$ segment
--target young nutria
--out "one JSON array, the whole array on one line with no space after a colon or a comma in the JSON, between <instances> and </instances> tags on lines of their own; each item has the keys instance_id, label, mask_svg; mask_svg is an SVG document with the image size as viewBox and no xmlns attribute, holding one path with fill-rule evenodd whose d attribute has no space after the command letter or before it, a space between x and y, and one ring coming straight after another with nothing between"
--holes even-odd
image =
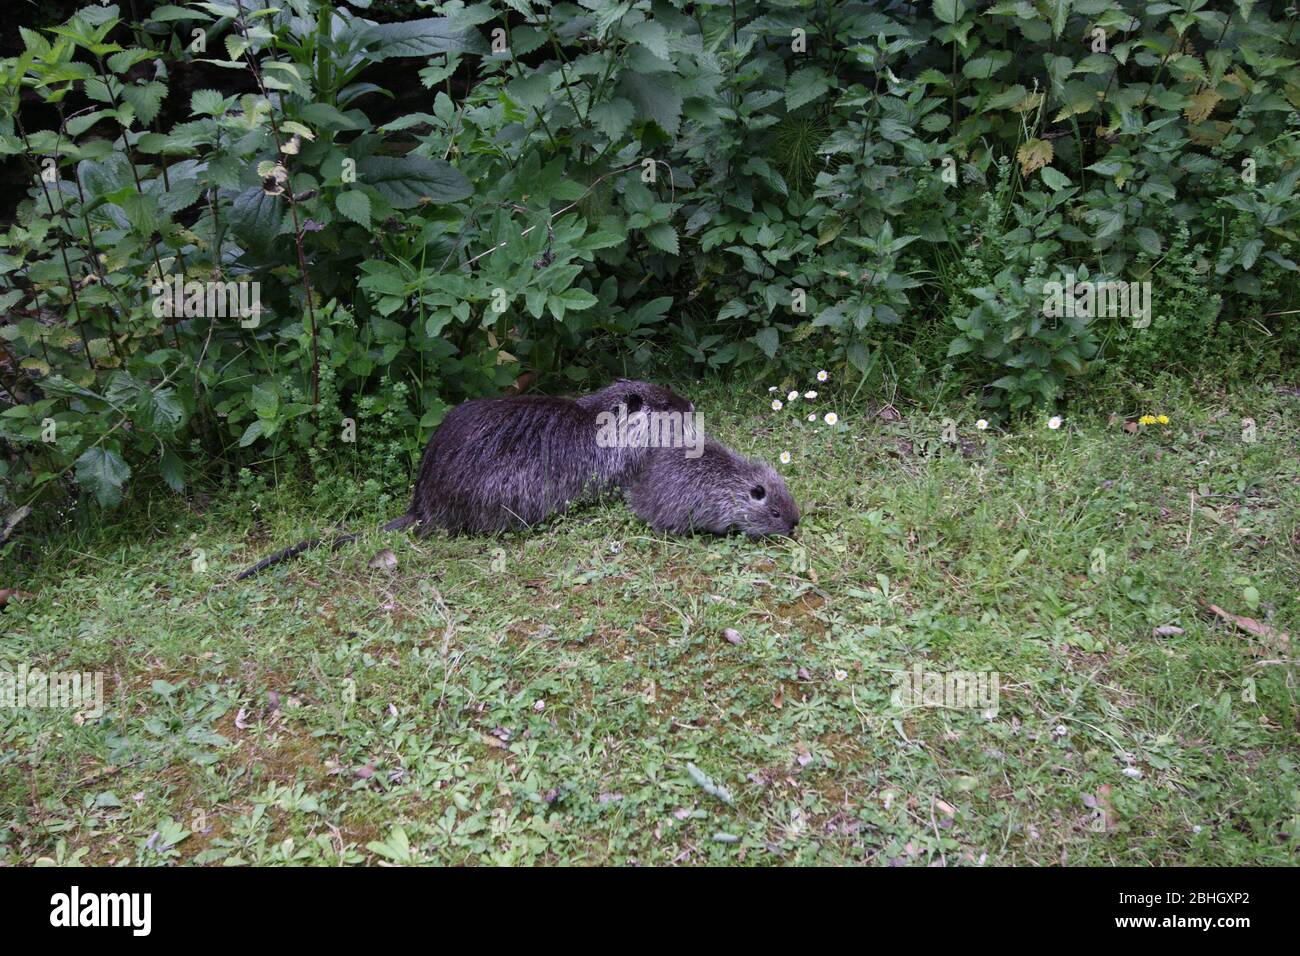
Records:
<instances>
[{"instance_id":1,"label":"young nutria","mask_svg":"<svg viewBox=\"0 0 1300 956\"><path fill-rule=\"evenodd\" d=\"M703 531L721 534L739 530L753 538L765 535L791 535L800 520L800 512L784 481L770 465L745 458L710 437L705 439L703 454L693 458L676 448L656 449L629 488L628 501L633 510L658 531L680 533Z\"/></svg>"},{"instance_id":2,"label":"young nutria","mask_svg":"<svg viewBox=\"0 0 1300 956\"><path fill-rule=\"evenodd\" d=\"M450 410L426 445L408 512L384 525L382 530L400 530L415 525L422 536L440 527L453 532L495 532L530 527L578 502L587 501L616 486L624 486L643 465L652 449L644 439L651 426L650 414L657 412L688 416L695 410L690 402L667 389L647 382L619 380L595 392L575 399L543 396L524 396L470 400ZM307 540L268 557L237 575L242 580L280 561L328 542L334 549L357 538L356 534ZM597 438L605 434L611 420L625 423L621 439L612 443Z\"/></svg>"}]
</instances>

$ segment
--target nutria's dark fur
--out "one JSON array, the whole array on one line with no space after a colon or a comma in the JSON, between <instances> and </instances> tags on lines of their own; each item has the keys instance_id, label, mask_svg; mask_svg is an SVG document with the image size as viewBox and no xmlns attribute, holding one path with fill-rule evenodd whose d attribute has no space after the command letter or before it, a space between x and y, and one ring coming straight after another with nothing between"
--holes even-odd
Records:
<instances>
[{"instance_id":1,"label":"nutria's dark fur","mask_svg":"<svg viewBox=\"0 0 1300 956\"><path fill-rule=\"evenodd\" d=\"M645 412L693 413L693 404L669 390L648 382L621 380L576 400L543 395L471 400L451 409L431 438L424 452L408 512L383 526L383 530L399 530L415 525L422 536L440 527L453 532L495 532L530 527L576 503L592 499L610 488L627 484L653 449L639 446L636 440L606 448L596 441L605 415L626 414L632 434L647 425ZM357 538L354 534L327 539L310 539L276 553L241 573L237 579L244 579L286 558L327 543L336 548Z\"/></svg>"},{"instance_id":2,"label":"nutria's dark fur","mask_svg":"<svg viewBox=\"0 0 1300 956\"><path fill-rule=\"evenodd\" d=\"M634 476L652 449L644 447L601 447L597 441L601 413L616 415L623 406L636 427L643 411L692 412L692 404L669 390L650 383L620 380L594 393L573 400L540 396L473 400L456 407L446 417L426 447L408 514L422 535L441 527L452 531L495 532L532 526L575 503L589 500Z\"/></svg>"},{"instance_id":3,"label":"nutria's dark fur","mask_svg":"<svg viewBox=\"0 0 1300 956\"><path fill-rule=\"evenodd\" d=\"M738 530L752 537L792 534L800 519L799 509L780 475L768 464L745 458L715 440L706 437L702 454L692 459L682 448L656 448L630 487L627 501L635 512L658 531L675 533L706 532L722 534Z\"/></svg>"}]
</instances>

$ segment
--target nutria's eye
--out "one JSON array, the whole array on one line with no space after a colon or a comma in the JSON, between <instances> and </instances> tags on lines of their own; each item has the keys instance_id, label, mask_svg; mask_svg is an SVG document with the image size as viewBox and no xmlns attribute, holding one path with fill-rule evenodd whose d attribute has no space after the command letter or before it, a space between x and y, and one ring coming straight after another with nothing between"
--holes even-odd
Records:
<instances>
[{"instance_id":1,"label":"nutria's eye","mask_svg":"<svg viewBox=\"0 0 1300 956\"><path fill-rule=\"evenodd\" d=\"M626 405L629 413L635 413L641 410L643 406L643 401L640 395L633 393L629 393L626 398Z\"/></svg>"},{"instance_id":2,"label":"nutria's eye","mask_svg":"<svg viewBox=\"0 0 1300 956\"><path fill-rule=\"evenodd\" d=\"M756 500L763 500L766 494L765 488L761 485L757 485L750 490L751 497Z\"/></svg>"}]
</instances>

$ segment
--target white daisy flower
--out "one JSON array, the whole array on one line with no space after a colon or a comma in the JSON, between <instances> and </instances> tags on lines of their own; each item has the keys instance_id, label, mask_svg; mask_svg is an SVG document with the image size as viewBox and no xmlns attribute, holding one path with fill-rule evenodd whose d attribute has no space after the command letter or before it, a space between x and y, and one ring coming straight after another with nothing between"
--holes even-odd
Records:
<instances>
[{"instance_id":1,"label":"white daisy flower","mask_svg":"<svg viewBox=\"0 0 1300 956\"><path fill-rule=\"evenodd\" d=\"M774 399L771 404L771 408L775 411L779 411L784 407L782 401L779 399Z\"/></svg>"},{"instance_id":2,"label":"white daisy flower","mask_svg":"<svg viewBox=\"0 0 1300 956\"><path fill-rule=\"evenodd\" d=\"M796 390L793 390L788 393L787 398L787 402L793 402L798 399L800 393Z\"/></svg>"},{"instance_id":3,"label":"white daisy flower","mask_svg":"<svg viewBox=\"0 0 1300 956\"><path fill-rule=\"evenodd\" d=\"M784 451L780 454L779 459L782 464L790 464L792 455L788 451Z\"/></svg>"},{"instance_id":4,"label":"white daisy flower","mask_svg":"<svg viewBox=\"0 0 1300 956\"><path fill-rule=\"evenodd\" d=\"M989 424L987 420L983 419L979 419L976 423L976 428L979 430L987 430Z\"/></svg>"},{"instance_id":5,"label":"white daisy flower","mask_svg":"<svg viewBox=\"0 0 1300 956\"><path fill-rule=\"evenodd\" d=\"M804 398L810 400L818 398L818 392L814 390L809 390L804 393Z\"/></svg>"},{"instance_id":6,"label":"white daisy flower","mask_svg":"<svg viewBox=\"0 0 1300 956\"><path fill-rule=\"evenodd\" d=\"M1049 419L1048 424L1049 429L1056 430L1060 428L1063 420L1060 416L1054 416Z\"/></svg>"},{"instance_id":7,"label":"white daisy flower","mask_svg":"<svg viewBox=\"0 0 1300 956\"><path fill-rule=\"evenodd\" d=\"M776 386L772 386L768 388L769 392L770 393L774 393L778 391L778 387Z\"/></svg>"},{"instance_id":8,"label":"white daisy flower","mask_svg":"<svg viewBox=\"0 0 1300 956\"><path fill-rule=\"evenodd\" d=\"M825 423L830 426L835 426L838 422L838 415L833 412L828 412L824 417Z\"/></svg>"},{"instance_id":9,"label":"white daisy flower","mask_svg":"<svg viewBox=\"0 0 1300 956\"><path fill-rule=\"evenodd\" d=\"M807 421L811 422L815 422L817 419L816 413L812 413L808 415Z\"/></svg>"},{"instance_id":10,"label":"white daisy flower","mask_svg":"<svg viewBox=\"0 0 1300 956\"><path fill-rule=\"evenodd\" d=\"M817 380L820 382L826 382L828 379L828 373L824 370L820 370L817 374Z\"/></svg>"}]
</instances>

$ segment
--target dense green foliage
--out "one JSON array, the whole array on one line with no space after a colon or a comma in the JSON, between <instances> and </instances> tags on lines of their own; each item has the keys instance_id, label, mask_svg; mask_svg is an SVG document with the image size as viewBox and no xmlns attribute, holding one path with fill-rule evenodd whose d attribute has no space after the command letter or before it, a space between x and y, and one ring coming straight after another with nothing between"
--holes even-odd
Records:
<instances>
[{"instance_id":1,"label":"dense green foliage","mask_svg":"<svg viewBox=\"0 0 1300 956\"><path fill-rule=\"evenodd\" d=\"M658 369L762 372L826 366L871 383L906 355L916 382L937 378L975 389L991 417L1067 396L1069 384L1106 368L1136 377L1176 366L1279 363L1300 340L1288 323L1297 288L1298 31L1281 3L936 0L932 3L582 1L420 4L431 17L386 23L371 2L225 0L157 6L132 23L117 6L88 5L61 27L22 31L25 52L0 63L0 152L30 165L30 194L0 237L2 487L12 506L72 479L111 506L128 482L157 475L175 490L207 465L364 454L369 469L400 473L449 402L501 388L529 369L557 388ZM255 324L235 317L158 315L159 277L259 283L262 311ZM1044 315L1045 286L1069 278L1151 284L1150 317ZM427 107L386 119L398 71L418 72ZM209 85L185 88L200 67Z\"/></svg>"}]
</instances>

